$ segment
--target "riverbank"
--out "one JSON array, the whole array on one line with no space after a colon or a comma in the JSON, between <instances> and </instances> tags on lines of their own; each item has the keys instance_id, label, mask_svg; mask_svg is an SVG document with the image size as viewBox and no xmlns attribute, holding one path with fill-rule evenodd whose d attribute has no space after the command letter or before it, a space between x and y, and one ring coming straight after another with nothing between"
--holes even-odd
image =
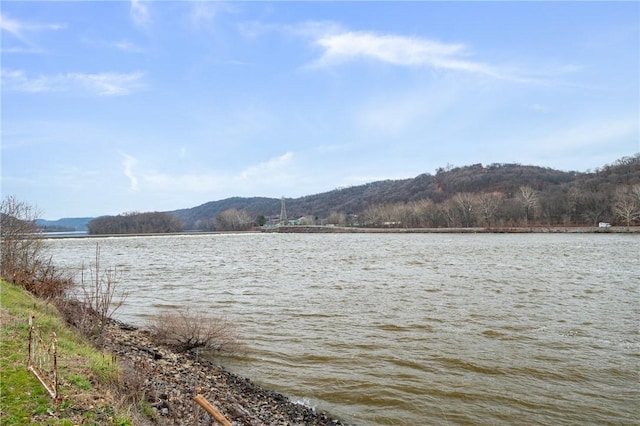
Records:
<instances>
[{"instance_id":1,"label":"riverbank","mask_svg":"<svg viewBox=\"0 0 640 426\"><path fill-rule=\"evenodd\" d=\"M598 234L617 233L640 233L640 226L627 227L623 226L600 227L582 226L541 226L519 227L484 227L462 228L418 228L384 227L369 228L359 227L325 226L306 226L297 225L293 226L280 226L268 228L264 228L262 232L295 233L451 233L455 234L502 233L520 234L529 233L594 233Z\"/></svg>"},{"instance_id":2,"label":"riverbank","mask_svg":"<svg viewBox=\"0 0 640 426\"><path fill-rule=\"evenodd\" d=\"M46 424L57 425L80 424L107 425L211 425L212 420L207 412L194 402L195 395L202 395L234 425L312 426L341 425L341 422L311 408L291 401L283 395L264 388L213 363L202 359L195 354L183 354L153 343L148 332L116 321L109 322L101 335L97 347L66 324L53 304L36 298L21 288L3 281L0 294L0 337L1 343L0 359L2 390L0 397L0 425L27 425ZM55 331L57 337L57 372L59 385L58 402L51 399L43 387L26 368L29 319L32 314L44 337Z\"/></svg>"},{"instance_id":3,"label":"riverbank","mask_svg":"<svg viewBox=\"0 0 640 426\"><path fill-rule=\"evenodd\" d=\"M301 225L258 227L243 231L187 231L175 233L115 234L89 234L85 232L55 233L43 233L44 238L96 238L133 236L195 235L251 233L377 233L453 233L457 234L472 233L511 233L515 234L532 233L594 233L598 234L621 233L640 234L640 226L633 226L629 227L623 226L600 227L586 226L544 226L514 227L484 227L462 228L413 228L391 227L357 227L351 226Z\"/></svg>"},{"instance_id":4,"label":"riverbank","mask_svg":"<svg viewBox=\"0 0 640 426\"><path fill-rule=\"evenodd\" d=\"M211 420L206 412L192 400L198 394L202 395L235 425L307 425L311 426L340 425L344 423L304 405L295 403L279 393L266 389L211 362L203 359L194 353L183 354L174 352L166 347L155 345L149 337L149 332L112 321L107 327L103 336L103 344L105 349L114 354L125 373L126 385L133 392L143 392L147 397L156 414L157 424L185 425L210 425Z\"/></svg>"}]
</instances>

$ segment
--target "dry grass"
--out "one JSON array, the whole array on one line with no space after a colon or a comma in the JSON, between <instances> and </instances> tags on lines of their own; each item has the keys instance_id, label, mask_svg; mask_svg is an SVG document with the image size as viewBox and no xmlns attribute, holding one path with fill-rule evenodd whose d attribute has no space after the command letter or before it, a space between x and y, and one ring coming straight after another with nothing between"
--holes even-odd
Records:
<instances>
[{"instance_id":1,"label":"dry grass","mask_svg":"<svg viewBox=\"0 0 640 426\"><path fill-rule=\"evenodd\" d=\"M185 352L199 348L219 353L230 354L238 353L243 348L237 337L235 326L224 318L219 316L214 316L199 312L192 312L188 309L183 310L167 311L161 313L149 322L148 327L154 340L158 343L164 344L180 352Z\"/></svg>"}]
</instances>

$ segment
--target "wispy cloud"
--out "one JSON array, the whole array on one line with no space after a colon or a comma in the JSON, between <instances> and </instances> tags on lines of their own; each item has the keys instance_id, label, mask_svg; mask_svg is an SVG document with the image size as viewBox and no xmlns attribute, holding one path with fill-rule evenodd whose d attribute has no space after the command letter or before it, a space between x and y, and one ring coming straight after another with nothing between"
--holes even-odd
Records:
<instances>
[{"instance_id":1,"label":"wispy cloud","mask_svg":"<svg viewBox=\"0 0 640 426\"><path fill-rule=\"evenodd\" d=\"M325 50L319 64L331 65L339 62L351 60L360 57L367 57L397 65L429 65L439 67L447 67L449 60L464 51L464 46L460 44L446 44L422 39L388 35L381 35L365 32L348 32L339 34L322 36L315 42Z\"/></svg>"},{"instance_id":2,"label":"wispy cloud","mask_svg":"<svg viewBox=\"0 0 640 426\"><path fill-rule=\"evenodd\" d=\"M445 43L421 38L356 31L351 31L335 34L323 35L315 40L315 44L323 50L322 55L313 65L320 67L334 66L346 62L362 59L369 59L398 66L421 67L467 72L495 77L507 77L506 73L497 67L480 62L465 59L469 54L468 46L458 43Z\"/></svg>"},{"instance_id":3,"label":"wispy cloud","mask_svg":"<svg viewBox=\"0 0 640 426\"><path fill-rule=\"evenodd\" d=\"M149 7L149 3L138 0L131 0L130 7L130 16L134 24L139 28L146 28L149 24L151 20L150 12Z\"/></svg>"},{"instance_id":4,"label":"wispy cloud","mask_svg":"<svg viewBox=\"0 0 640 426\"><path fill-rule=\"evenodd\" d=\"M255 38L270 32L277 32L301 38L314 40L327 35L342 33L348 31L341 25L331 21L306 21L301 23L286 25L266 23L258 21L246 21L238 24L237 27L241 35L248 38Z\"/></svg>"},{"instance_id":5,"label":"wispy cloud","mask_svg":"<svg viewBox=\"0 0 640 426\"><path fill-rule=\"evenodd\" d=\"M20 41L21 45L10 47L2 46L2 52L7 53L39 53L43 51L32 40L30 35L36 33L47 31L54 31L66 28L66 24L30 22L12 18L5 14L0 13L0 29L4 32L9 34L16 39Z\"/></svg>"},{"instance_id":6,"label":"wispy cloud","mask_svg":"<svg viewBox=\"0 0 640 426\"><path fill-rule=\"evenodd\" d=\"M71 73L51 75L42 75L35 77L28 76L23 70L8 70L2 69L1 74L2 85L5 90L12 91L35 93L77 91L104 96L119 96L128 95L143 88L142 79L144 75L142 72L122 73Z\"/></svg>"},{"instance_id":7,"label":"wispy cloud","mask_svg":"<svg viewBox=\"0 0 640 426\"><path fill-rule=\"evenodd\" d=\"M268 179L273 177L274 172L281 172L284 167L291 163L294 157L293 152L287 152L284 154L257 165L249 167L242 171L240 175L240 179Z\"/></svg>"},{"instance_id":8,"label":"wispy cloud","mask_svg":"<svg viewBox=\"0 0 640 426\"><path fill-rule=\"evenodd\" d=\"M138 179L134 172L134 168L138 163L137 159L130 155L121 151L119 152L123 159L122 164L123 168L123 172L125 176L129 179L129 190L133 191L137 191L139 187Z\"/></svg>"},{"instance_id":9,"label":"wispy cloud","mask_svg":"<svg viewBox=\"0 0 640 426\"><path fill-rule=\"evenodd\" d=\"M114 42L110 43L106 43L107 45L124 52L135 53L139 53L144 52L144 49L129 41L125 40L121 40Z\"/></svg>"},{"instance_id":10,"label":"wispy cloud","mask_svg":"<svg viewBox=\"0 0 640 426\"><path fill-rule=\"evenodd\" d=\"M98 47L99 48L105 48L118 50L127 53L144 53L146 50L142 47L126 39L114 40L104 40L96 39L86 38L81 41L92 48Z\"/></svg>"},{"instance_id":11,"label":"wispy cloud","mask_svg":"<svg viewBox=\"0 0 640 426\"><path fill-rule=\"evenodd\" d=\"M206 29L211 27L218 16L222 13L232 12L236 10L233 6L228 3L220 2L214 2L203 0L199 0L190 2L189 23L192 29Z\"/></svg>"},{"instance_id":12,"label":"wispy cloud","mask_svg":"<svg viewBox=\"0 0 640 426\"><path fill-rule=\"evenodd\" d=\"M351 30L338 23L331 21L308 21L292 25L265 24L260 22L246 22L239 25L239 31L245 36L250 38L257 37L266 32L279 32L308 40L311 46L320 50L320 57L306 66L313 68L329 68L360 60L369 60L401 67L426 68L448 71L454 71L523 83L534 83L546 82L546 75L553 75L549 72L541 72L539 76L535 76L529 72L509 66L494 64L474 58L472 47L463 43L448 43L426 38L368 31ZM564 73L577 71L579 67L573 65L554 71Z\"/></svg>"},{"instance_id":13,"label":"wispy cloud","mask_svg":"<svg viewBox=\"0 0 640 426\"><path fill-rule=\"evenodd\" d=\"M134 175L133 168L137 164L136 159L122 152L124 173L130 180L132 190L159 191L180 191L184 192L213 194L225 192L227 188L233 187L236 194L247 194L255 190L257 185L268 191L270 185L281 185L291 181L287 171L295 156L290 151L259 164L249 166L235 173L231 172L212 172L175 174L163 173L151 170L139 170Z\"/></svg>"},{"instance_id":14,"label":"wispy cloud","mask_svg":"<svg viewBox=\"0 0 640 426\"><path fill-rule=\"evenodd\" d=\"M143 76L142 72L135 72L131 73L105 73L89 74L75 73L66 75L67 79L70 81L79 83L89 91L97 93L98 95L113 96L127 95L138 89L142 86L140 81Z\"/></svg>"}]
</instances>

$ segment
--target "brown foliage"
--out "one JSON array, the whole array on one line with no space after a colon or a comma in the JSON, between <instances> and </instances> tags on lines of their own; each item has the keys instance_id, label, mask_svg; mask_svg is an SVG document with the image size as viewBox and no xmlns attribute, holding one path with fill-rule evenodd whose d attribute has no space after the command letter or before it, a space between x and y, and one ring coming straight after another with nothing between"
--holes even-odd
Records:
<instances>
[{"instance_id":1,"label":"brown foliage","mask_svg":"<svg viewBox=\"0 0 640 426\"><path fill-rule=\"evenodd\" d=\"M640 153L621 159L596 171L583 173L516 164L478 164L462 167L438 168L436 175L423 174L411 179L385 180L287 200L287 211L290 217L310 216L325 220L334 212L347 214L348 219L358 214L359 225L391 223L395 226L411 227L508 226L520 226L544 222L549 225L597 223L594 219L609 221L615 218L612 196L619 185L640 185ZM277 216L280 210L280 199L271 198L240 198L236 197L172 212L186 223L187 229L195 229L195 222L204 223L229 208L246 211L251 215ZM499 207L490 199L479 214L461 210L469 203L455 203L455 195L466 193L483 197L487 194L498 194L500 199ZM573 191L594 192L602 199L603 206L576 201L569 193ZM426 214L417 215L408 209L413 202L432 201L434 208L422 209ZM521 196L521 187L529 188L534 192L527 192L527 202ZM398 206L404 206L400 212L396 211Z\"/></svg>"},{"instance_id":2,"label":"brown foliage","mask_svg":"<svg viewBox=\"0 0 640 426\"><path fill-rule=\"evenodd\" d=\"M72 284L72 280L55 268L50 259L45 256L45 245L40 231L35 222L38 212L35 208L24 202L20 201L12 196L8 196L0 203L0 275L7 280L26 289L37 296L47 299L51 299L63 297Z\"/></svg>"},{"instance_id":3,"label":"brown foliage","mask_svg":"<svg viewBox=\"0 0 640 426\"><path fill-rule=\"evenodd\" d=\"M179 352L185 352L199 348L211 351L230 354L237 352L242 348L238 340L234 325L222 317L209 315L198 312L192 312L187 308L186 310L168 311L162 312L149 323L149 328L155 341L168 346Z\"/></svg>"}]
</instances>

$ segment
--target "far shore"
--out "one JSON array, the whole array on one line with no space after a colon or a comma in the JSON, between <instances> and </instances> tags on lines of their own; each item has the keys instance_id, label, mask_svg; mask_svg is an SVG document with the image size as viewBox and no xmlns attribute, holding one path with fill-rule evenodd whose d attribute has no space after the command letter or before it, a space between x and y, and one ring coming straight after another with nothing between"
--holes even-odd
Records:
<instances>
[{"instance_id":1,"label":"far shore","mask_svg":"<svg viewBox=\"0 0 640 426\"><path fill-rule=\"evenodd\" d=\"M247 233L361 233L449 233L453 234L484 233L494 234L499 233L519 234L530 233L539 233L543 234L558 233L578 234L582 233L601 234L640 234L640 226L617 226L605 227L583 226L550 226L536 225L525 227L484 227L462 228L421 228L371 227L335 226L306 226L300 225L290 226L257 227L242 231L186 231L175 233L113 234L91 234L80 232L66 232L43 233L44 238L95 238L137 236L197 235Z\"/></svg>"},{"instance_id":2,"label":"far shore","mask_svg":"<svg viewBox=\"0 0 640 426\"><path fill-rule=\"evenodd\" d=\"M462 228L406 228L384 227L371 228L353 227L323 226L280 226L269 229L266 229L262 232L320 233L325 232L329 233L333 232L338 233L442 233L548 233L640 233L640 226L633 226L629 227L623 226L600 227L586 226L540 226L539 225L526 227L484 227Z\"/></svg>"}]
</instances>

